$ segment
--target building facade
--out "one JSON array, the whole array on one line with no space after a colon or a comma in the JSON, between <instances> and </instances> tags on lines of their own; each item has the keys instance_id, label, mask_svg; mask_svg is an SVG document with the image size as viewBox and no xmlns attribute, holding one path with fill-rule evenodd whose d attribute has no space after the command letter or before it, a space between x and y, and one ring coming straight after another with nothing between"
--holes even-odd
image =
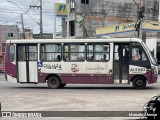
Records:
<instances>
[{"instance_id":1,"label":"building facade","mask_svg":"<svg viewBox=\"0 0 160 120\"><path fill-rule=\"evenodd\" d=\"M0 64L4 64L4 58L5 48L5 44L7 39L19 39L19 30L17 25L0 25Z\"/></svg>"},{"instance_id":2,"label":"building facade","mask_svg":"<svg viewBox=\"0 0 160 120\"><path fill-rule=\"evenodd\" d=\"M19 39L33 39L33 30L30 28L25 28L24 31L24 33L22 32L19 33Z\"/></svg>"},{"instance_id":3,"label":"building facade","mask_svg":"<svg viewBox=\"0 0 160 120\"><path fill-rule=\"evenodd\" d=\"M95 37L96 35L96 28L98 28L118 24L130 22L136 22L138 18L138 9L141 5L142 4L145 8L144 18L142 19L148 20L152 20L156 21L158 20L159 10L159 1L157 0L143 0L143 2L144 3L140 3L140 0L135 0L136 4L131 0L104 0L68 0L66 1L70 4L69 23L69 36L75 38ZM63 37L67 37L67 23L66 19L62 19L62 25Z\"/></svg>"}]
</instances>

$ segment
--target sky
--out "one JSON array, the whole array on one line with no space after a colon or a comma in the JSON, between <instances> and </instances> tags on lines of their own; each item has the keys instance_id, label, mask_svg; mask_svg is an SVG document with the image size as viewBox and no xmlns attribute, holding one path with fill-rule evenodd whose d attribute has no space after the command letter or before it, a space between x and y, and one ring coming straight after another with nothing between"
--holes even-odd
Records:
<instances>
[{"instance_id":1,"label":"sky","mask_svg":"<svg viewBox=\"0 0 160 120\"><path fill-rule=\"evenodd\" d=\"M24 26L24 28L29 28L33 29L33 33L36 34L37 34L40 32L40 28L38 24L40 20L40 10L36 8L34 9L30 9L30 5L39 5L39 0L0 0L0 24L9 25L18 25L19 29L22 30L21 18L21 14L23 14ZM53 33L54 25L53 23L54 19L54 2L59 3L65 3L66 0L42 0L43 7L43 33ZM56 32L61 32L61 19L60 17L56 17ZM10 1L12 2L9 2Z\"/></svg>"}]
</instances>

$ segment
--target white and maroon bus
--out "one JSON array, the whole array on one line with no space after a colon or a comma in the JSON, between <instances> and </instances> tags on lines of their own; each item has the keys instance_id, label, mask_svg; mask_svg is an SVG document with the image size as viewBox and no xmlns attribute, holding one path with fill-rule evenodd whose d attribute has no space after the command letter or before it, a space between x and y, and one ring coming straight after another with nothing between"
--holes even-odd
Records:
<instances>
[{"instance_id":1,"label":"white and maroon bus","mask_svg":"<svg viewBox=\"0 0 160 120\"><path fill-rule=\"evenodd\" d=\"M147 83L149 84L156 83L158 74L158 66L155 60L147 47L143 41L139 39L135 38L114 38L110 39L64 39L50 40L46 39L28 40L7 40L6 44L5 65L5 77L8 82L25 83L47 83L49 88L59 88L63 87L67 84L128 84L132 83L134 88L145 88Z\"/></svg>"}]
</instances>

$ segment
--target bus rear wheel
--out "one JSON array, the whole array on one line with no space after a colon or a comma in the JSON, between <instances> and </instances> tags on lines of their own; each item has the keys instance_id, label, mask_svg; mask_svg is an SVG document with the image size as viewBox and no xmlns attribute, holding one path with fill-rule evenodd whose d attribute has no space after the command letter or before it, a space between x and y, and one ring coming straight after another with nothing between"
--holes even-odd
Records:
<instances>
[{"instance_id":1,"label":"bus rear wheel","mask_svg":"<svg viewBox=\"0 0 160 120\"><path fill-rule=\"evenodd\" d=\"M50 76L47 82L48 87L52 89L56 89L60 87L61 83L60 84L60 79L59 78L55 76L51 76L51 78Z\"/></svg>"},{"instance_id":2,"label":"bus rear wheel","mask_svg":"<svg viewBox=\"0 0 160 120\"><path fill-rule=\"evenodd\" d=\"M136 89L144 89L146 86L146 79L144 77L140 76L136 77L135 77L132 82L133 87Z\"/></svg>"}]
</instances>

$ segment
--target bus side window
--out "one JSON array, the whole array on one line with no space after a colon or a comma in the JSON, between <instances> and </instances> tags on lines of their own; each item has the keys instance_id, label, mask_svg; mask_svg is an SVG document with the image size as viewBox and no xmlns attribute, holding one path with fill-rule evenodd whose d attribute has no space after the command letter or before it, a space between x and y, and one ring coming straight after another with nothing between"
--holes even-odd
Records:
<instances>
[{"instance_id":1,"label":"bus side window","mask_svg":"<svg viewBox=\"0 0 160 120\"><path fill-rule=\"evenodd\" d=\"M40 60L43 61L45 60L45 52L44 54L45 50L45 44L41 44L40 49Z\"/></svg>"},{"instance_id":2,"label":"bus side window","mask_svg":"<svg viewBox=\"0 0 160 120\"><path fill-rule=\"evenodd\" d=\"M81 62L85 61L85 44L64 44L63 47L64 47L63 51L64 49L63 53L64 52L63 60L66 61L74 61Z\"/></svg>"},{"instance_id":3,"label":"bus side window","mask_svg":"<svg viewBox=\"0 0 160 120\"><path fill-rule=\"evenodd\" d=\"M142 52L142 61L147 61L147 58L144 52Z\"/></svg>"},{"instance_id":4,"label":"bus side window","mask_svg":"<svg viewBox=\"0 0 160 120\"><path fill-rule=\"evenodd\" d=\"M114 61L118 61L119 59L119 46L117 45L115 45L114 52Z\"/></svg>"},{"instance_id":5,"label":"bus side window","mask_svg":"<svg viewBox=\"0 0 160 120\"><path fill-rule=\"evenodd\" d=\"M109 61L109 54L110 48L109 44L105 43L101 43L97 44L98 43L91 43L93 44L88 44L87 47L87 61L96 61L100 62L100 61L104 62Z\"/></svg>"},{"instance_id":6,"label":"bus side window","mask_svg":"<svg viewBox=\"0 0 160 120\"><path fill-rule=\"evenodd\" d=\"M45 59L45 54L43 53L41 53L41 58L40 56L41 61L44 61Z\"/></svg>"},{"instance_id":7,"label":"bus side window","mask_svg":"<svg viewBox=\"0 0 160 120\"><path fill-rule=\"evenodd\" d=\"M103 56L102 60L106 61L107 59L106 60L107 57L104 53Z\"/></svg>"},{"instance_id":8,"label":"bus side window","mask_svg":"<svg viewBox=\"0 0 160 120\"><path fill-rule=\"evenodd\" d=\"M61 47L62 49L61 44L47 43L49 44L42 44L40 48L40 59L43 61L53 61L54 62L61 61L62 58L61 57L62 54Z\"/></svg>"},{"instance_id":9,"label":"bus side window","mask_svg":"<svg viewBox=\"0 0 160 120\"><path fill-rule=\"evenodd\" d=\"M61 56L59 55L57 55L57 61L60 61L61 60Z\"/></svg>"}]
</instances>

